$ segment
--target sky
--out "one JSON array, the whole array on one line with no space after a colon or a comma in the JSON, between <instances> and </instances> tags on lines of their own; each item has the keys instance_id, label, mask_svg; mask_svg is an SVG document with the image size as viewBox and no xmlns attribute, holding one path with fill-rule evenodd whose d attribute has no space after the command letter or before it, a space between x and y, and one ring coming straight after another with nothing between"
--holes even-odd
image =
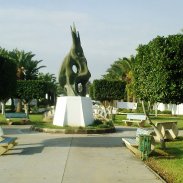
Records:
<instances>
[{"instance_id":1,"label":"sky","mask_svg":"<svg viewBox=\"0 0 183 183\"><path fill-rule=\"evenodd\" d=\"M183 0L5 0L0 0L0 47L10 50L16 49L34 53L36 60L42 60L41 64L47 67L39 71L41 72L53 74L57 77L59 73L59 69L65 56L69 52L72 45L72 41L70 27L74 22L80 34L82 48L88 63L88 67L92 75L90 81L97 79L101 79L102 75L106 74L106 70L117 60L124 57L129 57L136 54L136 50L139 44L146 44L157 36L165 36L180 33L183 28Z\"/></svg>"}]
</instances>

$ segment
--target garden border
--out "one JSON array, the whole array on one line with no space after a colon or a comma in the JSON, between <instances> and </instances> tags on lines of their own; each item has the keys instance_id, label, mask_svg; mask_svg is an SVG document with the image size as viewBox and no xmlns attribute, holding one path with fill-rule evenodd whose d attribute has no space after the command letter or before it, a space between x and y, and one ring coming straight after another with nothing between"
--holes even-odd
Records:
<instances>
[{"instance_id":1,"label":"garden border","mask_svg":"<svg viewBox=\"0 0 183 183\"><path fill-rule=\"evenodd\" d=\"M116 131L115 127L108 128L94 129L90 129L78 128L74 129L76 128L71 129L73 128L63 129L56 129L46 128L42 128L34 126L31 126L30 129L35 131L49 133L55 133L70 134L99 134L108 133L112 133L116 132Z\"/></svg>"}]
</instances>

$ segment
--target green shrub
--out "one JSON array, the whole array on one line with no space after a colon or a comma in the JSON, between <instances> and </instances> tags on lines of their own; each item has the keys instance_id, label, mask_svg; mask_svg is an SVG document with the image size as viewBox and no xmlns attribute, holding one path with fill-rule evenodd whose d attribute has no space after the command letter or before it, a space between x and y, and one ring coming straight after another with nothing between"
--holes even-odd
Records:
<instances>
[{"instance_id":1,"label":"green shrub","mask_svg":"<svg viewBox=\"0 0 183 183\"><path fill-rule=\"evenodd\" d=\"M92 125L93 126L97 126L103 124L103 122L99 119L95 119Z\"/></svg>"},{"instance_id":2,"label":"green shrub","mask_svg":"<svg viewBox=\"0 0 183 183\"><path fill-rule=\"evenodd\" d=\"M90 89L90 95L94 100L105 101L118 100L123 98L124 97L125 87L125 83L121 81L117 81L99 80L94 80L94 81L91 88Z\"/></svg>"},{"instance_id":3,"label":"green shrub","mask_svg":"<svg viewBox=\"0 0 183 183\"><path fill-rule=\"evenodd\" d=\"M172 114L172 112L170 110L160 111L158 109L158 114Z\"/></svg>"}]
</instances>

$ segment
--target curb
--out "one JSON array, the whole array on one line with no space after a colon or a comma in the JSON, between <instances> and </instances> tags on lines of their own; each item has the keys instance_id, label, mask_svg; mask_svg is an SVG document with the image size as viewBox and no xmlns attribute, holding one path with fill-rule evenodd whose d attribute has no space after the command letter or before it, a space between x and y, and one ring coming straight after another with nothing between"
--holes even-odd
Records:
<instances>
[{"instance_id":1,"label":"curb","mask_svg":"<svg viewBox=\"0 0 183 183\"><path fill-rule=\"evenodd\" d=\"M69 134L97 134L112 133L116 132L116 131L115 127L103 129L55 129L45 128L41 128L33 126L32 127L31 125L30 130L39 131L37 132L53 133Z\"/></svg>"},{"instance_id":2,"label":"curb","mask_svg":"<svg viewBox=\"0 0 183 183\"><path fill-rule=\"evenodd\" d=\"M162 181L162 183L167 183L159 174L146 164L144 162L145 167L147 167L156 177Z\"/></svg>"},{"instance_id":3,"label":"curb","mask_svg":"<svg viewBox=\"0 0 183 183\"><path fill-rule=\"evenodd\" d=\"M55 129L45 128L41 128L33 126L32 127L31 125L30 130L38 131L39 132L52 133L60 133L65 134L65 129Z\"/></svg>"}]
</instances>

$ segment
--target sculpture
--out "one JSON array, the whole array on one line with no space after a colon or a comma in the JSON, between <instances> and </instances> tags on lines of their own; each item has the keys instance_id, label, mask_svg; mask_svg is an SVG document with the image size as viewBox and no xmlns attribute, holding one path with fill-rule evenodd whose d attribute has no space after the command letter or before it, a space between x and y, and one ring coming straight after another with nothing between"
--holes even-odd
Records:
<instances>
[{"instance_id":1,"label":"sculpture","mask_svg":"<svg viewBox=\"0 0 183 183\"><path fill-rule=\"evenodd\" d=\"M62 65L60 70L59 77L59 82L62 88L64 88L67 94L67 96L86 96L86 85L89 80L89 79L91 76L87 66L87 61L84 55L83 50L81 46L80 38L78 30L77 32L74 24L71 28L72 41L73 43L70 51L66 57L65 57Z\"/></svg>"}]
</instances>

